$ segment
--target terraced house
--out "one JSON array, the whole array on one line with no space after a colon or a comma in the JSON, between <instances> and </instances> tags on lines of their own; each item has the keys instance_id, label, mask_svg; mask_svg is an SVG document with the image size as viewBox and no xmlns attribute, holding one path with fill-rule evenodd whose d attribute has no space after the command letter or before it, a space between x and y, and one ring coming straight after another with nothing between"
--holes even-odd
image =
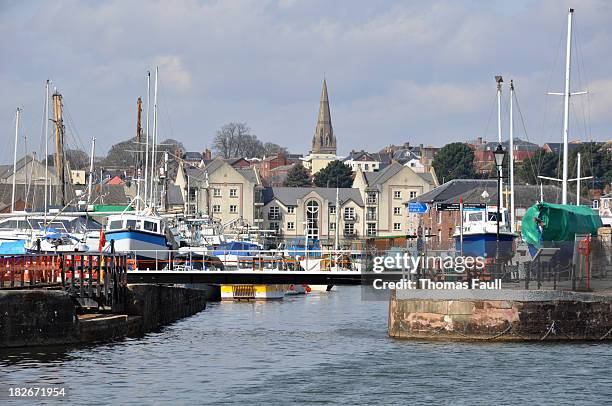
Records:
<instances>
[{"instance_id":1,"label":"terraced house","mask_svg":"<svg viewBox=\"0 0 612 406\"><path fill-rule=\"evenodd\" d=\"M217 158L202 167L198 167L187 164L180 164L175 182L181 189L185 205L185 214L202 214L207 215L225 225L241 222L248 225L260 227L262 220L262 208L263 204L262 195L263 188L256 169L251 167L247 168L235 168L223 159Z\"/></svg>"},{"instance_id":2,"label":"terraced house","mask_svg":"<svg viewBox=\"0 0 612 406\"><path fill-rule=\"evenodd\" d=\"M395 162L378 172L365 172L358 168L353 183L353 187L358 189L365 204L365 236L398 236L410 234L414 234L418 225L418 218L406 212L403 202L416 197L431 190L437 186L438 182L434 172L428 172L418 173L410 168L399 163Z\"/></svg>"}]
</instances>

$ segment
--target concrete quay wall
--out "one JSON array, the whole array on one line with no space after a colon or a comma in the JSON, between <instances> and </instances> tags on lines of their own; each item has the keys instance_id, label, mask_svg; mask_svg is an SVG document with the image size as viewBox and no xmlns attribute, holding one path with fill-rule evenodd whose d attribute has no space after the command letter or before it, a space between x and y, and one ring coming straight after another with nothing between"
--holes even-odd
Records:
<instances>
[{"instance_id":1,"label":"concrete quay wall","mask_svg":"<svg viewBox=\"0 0 612 406\"><path fill-rule=\"evenodd\" d=\"M7 347L40 346L100 342L128 336L140 335L205 309L206 303L206 293L200 290L158 285L128 285L127 305L124 314L89 314L79 315L77 303L66 292L40 289L16 290L0 290L0 348Z\"/></svg>"},{"instance_id":2,"label":"concrete quay wall","mask_svg":"<svg viewBox=\"0 0 612 406\"><path fill-rule=\"evenodd\" d=\"M572 340L612 340L612 298L593 294L556 291L487 291L483 290L453 291L416 290L414 291L393 291L390 299L388 319L388 335L394 338L436 340L495 340L499 341Z\"/></svg>"}]
</instances>

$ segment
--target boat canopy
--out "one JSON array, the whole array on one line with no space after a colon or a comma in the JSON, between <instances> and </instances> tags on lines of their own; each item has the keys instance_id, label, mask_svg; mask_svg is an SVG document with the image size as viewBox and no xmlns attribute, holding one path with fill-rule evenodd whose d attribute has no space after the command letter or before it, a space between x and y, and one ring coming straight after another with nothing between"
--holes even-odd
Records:
<instances>
[{"instance_id":1,"label":"boat canopy","mask_svg":"<svg viewBox=\"0 0 612 406\"><path fill-rule=\"evenodd\" d=\"M213 251L213 255L227 255L246 256L255 255L261 248L256 244L251 242L241 241L232 241L225 243L221 244Z\"/></svg>"},{"instance_id":2,"label":"boat canopy","mask_svg":"<svg viewBox=\"0 0 612 406\"><path fill-rule=\"evenodd\" d=\"M574 242L576 234L586 234L597 235L597 231L603 224L598 214L591 208L587 206L580 206L556 204L543 202L544 203L537 203L528 209L522 219L521 226L523 239L528 243L538 248L542 248L544 242Z\"/></svg>"}]
</instances>

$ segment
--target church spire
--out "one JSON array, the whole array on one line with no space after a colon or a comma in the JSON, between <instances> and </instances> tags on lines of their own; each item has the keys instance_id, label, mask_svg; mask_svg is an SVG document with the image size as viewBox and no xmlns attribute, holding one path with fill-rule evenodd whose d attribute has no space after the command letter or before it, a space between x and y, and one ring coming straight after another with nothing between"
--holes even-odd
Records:
<instances>
[{"instance_id":1,"label":"church spire","mask_svg":"<svg viewBox=\"0 0 612 406\"><path fill-rule=\"evenodd\" d=\"M320 102L320 106L317 123L312 142L312 153L336 154L336 140L333 133L327 88L326 81L324 78Z\"/></svg>"}]
</instances>

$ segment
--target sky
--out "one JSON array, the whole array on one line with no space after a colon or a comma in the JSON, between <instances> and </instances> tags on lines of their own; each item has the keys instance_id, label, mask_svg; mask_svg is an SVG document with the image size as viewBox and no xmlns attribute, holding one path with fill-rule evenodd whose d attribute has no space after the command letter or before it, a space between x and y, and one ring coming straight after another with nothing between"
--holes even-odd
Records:
<instances>
[{"instance_id":1,"label":"sky","mask_svg":"<svg viewBox=\"0 0 612 406\"><path fill-rule=\"evenodd\" d=\"M189 150L201 151L210 147L216 131L227 122L246 122L261 140L279 143L295 153L308 153L315 127L323 78L327 78L333 126L340 154L362 149L376 151L387 145L405 143L441 146L450 142L497 138L495 74L504 75L502 117L503 137L508 138L509 79L514 79L519 112L515 109L515 136L538 143L562 141L562 97L548 96L547 92L563 92L567 10L572 1L361 1L290 0L222 1L0 1L0 90L0 127L5 147L0 150L0 161L12 161L16 106L22 108L20 150L44 151L43 123L44 83L49 78L64 98L69 146L89 150L92 136L97 138L97 155L104 155L113 144L136 135L136 100L140 95L146 103L146 72L159 67L159 139L172 138L182 141ZM589 90L588 95L572 97L570 139L601 140L612 139L612 2L588 0L575 3L572 91Z\"/></svg>"}]
</instances>

